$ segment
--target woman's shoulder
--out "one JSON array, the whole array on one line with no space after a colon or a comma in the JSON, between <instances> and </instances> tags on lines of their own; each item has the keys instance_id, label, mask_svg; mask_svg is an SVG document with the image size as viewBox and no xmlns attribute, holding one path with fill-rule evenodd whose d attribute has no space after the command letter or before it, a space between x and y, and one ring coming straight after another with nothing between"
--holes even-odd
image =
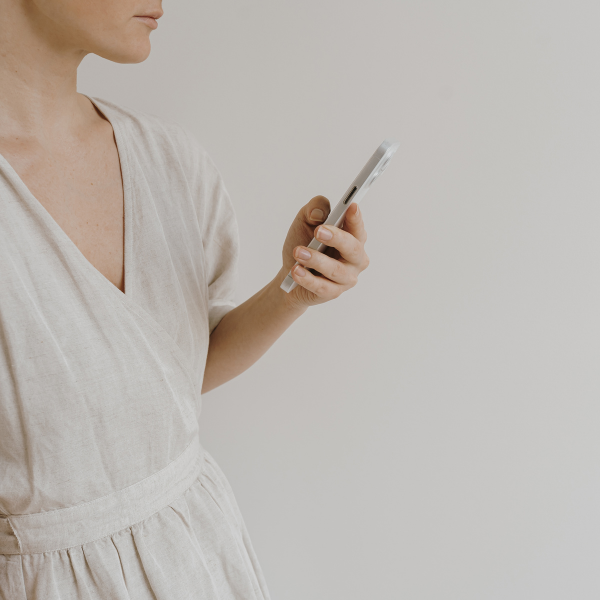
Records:
<instances>
[{"instance_id":1,"label":"woman's shoulder","mask_svg":"<svg viewBox=\"0 0 600 600\"><path fill-rule=\"evenodd\" d=\"M176 160L186 170L190 169L194 172L203 167L211 172L217 169L205 149L192 133L187 129L174 121L149 113L128 107L103 99L95 97L89 97L113 124L121 129L121 132L138 151L148 156L149 160L168 161Z\"/></svg>"}]
</instances>

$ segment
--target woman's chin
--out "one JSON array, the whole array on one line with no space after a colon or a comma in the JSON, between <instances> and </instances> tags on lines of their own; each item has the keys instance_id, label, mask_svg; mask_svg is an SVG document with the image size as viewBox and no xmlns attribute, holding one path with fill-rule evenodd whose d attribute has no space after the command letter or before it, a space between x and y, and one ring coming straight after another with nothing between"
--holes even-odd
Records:
<instances>
[{"instance_id":1,"label":"woman's chin","mask_svg":"<svg viewBox=\"0 0 600 600\"><path fill-rule=\"evenodd\" d=\"M151 50L151 44L148 34L135 40L130 40L129 44L125 45L105 47L94 50L92 52L103 58L117 63L126 64L133 64L142 62L148 58Z\"/></svg>"}]
</instances>

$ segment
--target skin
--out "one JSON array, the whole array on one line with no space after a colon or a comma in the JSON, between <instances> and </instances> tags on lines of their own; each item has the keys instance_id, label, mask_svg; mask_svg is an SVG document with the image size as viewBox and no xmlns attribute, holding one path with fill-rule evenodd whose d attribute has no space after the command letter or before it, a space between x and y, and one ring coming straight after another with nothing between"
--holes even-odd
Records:
<instances>
[{"instance_id":1,"label":"skin","mask_svg":"<svg viewBox=\"0 0 600 600\"><path fill-rule=\"evenodd\" d=\"M85 55L92 52L116 62L141 62L150 54L150 28L145 22L131 16L152 13L161 15L160 5L152 0L133 2L129 0L61 0L0 0L0 149L0 153L11 165L32 193L79 248L87 259L117 287L123 291L123 193L118 153L110 123L100 115L87 98L76 92L77 69Z\"/></svg>"},{"instance_id":2,"label":"skin","mask_svg":"<svg viewBox=\"0 0 600 600\"><path fill-rule=\"evenodd\" d=\"M118 152L111 125L86 97L76 93L77 67L89 52L118 63L140 63L150 54L150 36L163 12L159 0L0 0L0 153L11 165L28 188L93 266L120 290L124 289L123 240L124 236L123 191ZM320 225L330 212L329 200L318 195L300 209L289 229L283 248L281 270L260 291L225 316L211 335L202 393L206 393L242 373L258 360L294 321L311 306L333 300L357 284L359 274L370 264L364 248L367 237L362 217L356 205L349 207L343 229ZM297 260L300 264L292 272L298 287L288 295L278 287ZM314 252L306 247L315 235L329 247L326 254Z\"/></svg>"}]
</instances>

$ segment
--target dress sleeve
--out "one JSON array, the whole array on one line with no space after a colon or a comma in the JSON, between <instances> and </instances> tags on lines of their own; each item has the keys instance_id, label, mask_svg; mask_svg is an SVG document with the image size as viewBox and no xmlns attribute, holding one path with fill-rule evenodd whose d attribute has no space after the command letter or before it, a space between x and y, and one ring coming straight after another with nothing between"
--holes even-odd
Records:
<instances>
[{"instance_id":1,"label":"dress sleeve","mask_svg":"<svg viewBox=\"0 0 600 600\"><path fill-rule=\"evenodd\" d=\"M210 334L214 330L226 313L236 307L235 294L238 276L237 272L240 242L236 214L220 173L208 154L188 132L191 143L194 162L194 172L192 189L195 199L204 252L206 281L208 288L208 309Z\"/></svg>"}]
</instances>

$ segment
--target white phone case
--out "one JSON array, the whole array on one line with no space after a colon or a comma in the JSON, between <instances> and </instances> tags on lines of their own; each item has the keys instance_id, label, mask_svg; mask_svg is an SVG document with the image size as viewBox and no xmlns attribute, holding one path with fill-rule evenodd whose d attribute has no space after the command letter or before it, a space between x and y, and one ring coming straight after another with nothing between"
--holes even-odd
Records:
<instances>
[{"instance_id":1,"label":"white phone case","mask_svg":"<svg viewBox=\"0 0 600 600\"><path fill-rule=\"evenodd\" d=\"M377 149L337 204L323 224L338 227L342 225L346 212L350 205L354 203L358 204L375 180L385 169L399 146L398 142L385 140ZM280 286L283 290L289 293L298 285L293 279L290 271ZM327 246L314 238L307 247L317 251L322 252Z\"/></svg>"}]
</instances>

